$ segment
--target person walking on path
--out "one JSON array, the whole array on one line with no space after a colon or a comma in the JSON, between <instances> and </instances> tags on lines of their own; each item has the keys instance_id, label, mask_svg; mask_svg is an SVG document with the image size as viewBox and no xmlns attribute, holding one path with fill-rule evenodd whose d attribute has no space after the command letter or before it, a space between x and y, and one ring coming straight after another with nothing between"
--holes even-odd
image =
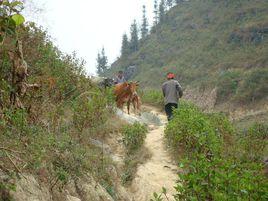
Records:
<instances>
[{"instance_id":1,"label":"person walking on path","mask_svg":"<svg viewBox=\"0 0 268 201\"><path fill-rule=\"evenodd\" d=\"M126 80L124 76L123 71L119 71L118 74L115 79L115 84L117 84L126 82Z\"/></svg>"},{"instance_id":2,"label":"person walking on path","mask_svg":"<svg viewBox=\"0 0 268 201\"><path fill-rule=\"evenodd\" d=\"M170 72L167 75L167 81L163 83L162 88L162 90L164 97L165 111L169 122L173 117L173 109L178 107L179 98L181 98L183 94L182 88L178 81L176 80L175 79L175 74L174 74Z\"/></svg>"}]
</instances>

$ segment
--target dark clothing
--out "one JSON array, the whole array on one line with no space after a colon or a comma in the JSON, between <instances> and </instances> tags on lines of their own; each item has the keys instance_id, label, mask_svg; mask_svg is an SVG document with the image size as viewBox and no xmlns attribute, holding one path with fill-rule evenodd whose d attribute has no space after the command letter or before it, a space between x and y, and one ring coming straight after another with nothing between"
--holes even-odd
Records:
<instances>
[{"instance_id":1,"label":"dark clothing","mask_svg":"<svg viewBox=\"0 0 268 201\"><path fill-rule=\"evenodd\" d=\"M162 90L163 92L165 105L169 103L173 103L178 104L179 98L181 98L183 94L181 85L180 85L178 81L173 79L171 79L167 81L162 85Z\"/></svg>"},{"instance_id":2,"label":"dark clothing","mask_svg":"<svg viewBox=\"0 0 268 201\"><path fill-rule=\"evenodd\" d=\"M169 122L173 117L173 111L175 107L177 109L178 108L178 104L174 103L169 103L165 105L165 111Z\"/></svg>"}]
</instances>

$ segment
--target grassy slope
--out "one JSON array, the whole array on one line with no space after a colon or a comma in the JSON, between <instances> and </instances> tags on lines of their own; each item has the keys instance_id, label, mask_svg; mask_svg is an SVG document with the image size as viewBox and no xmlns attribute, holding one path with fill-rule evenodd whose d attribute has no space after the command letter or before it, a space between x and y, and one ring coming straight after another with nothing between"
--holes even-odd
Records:
<instances>
[{"instance_id":1,"label":"grassy slope","mask_svg":"<svg viewBox=\"0 0 268 201\"><path fill-rule=\"evenodd\" d=\"M240 100L246 97L249 99L252 94L246 94L248 88L260 88L258 98L260 99L264 98L263 94L267 88L261 87L268 78L268 45L267 35L268 21L268 2L264 0L234 1L199 1L194 0L180 4L173 8L168 12L166 22L155 27L155 32L149 35L145 42L141 45L140 50L126 58L121 58L114 63L110 73L136 63L140 70L134 79L140 80L147 88L159 88L164 78L164 73L170 70L175 71L184 87L187 85L200 87L213 88L219 86L219 93L232 98L234 97ZM257 76L252 76L252 72L256 72ZM249 83L256 82L255 86ZM158 79L152 79L152 76Z\"/></svg>"},{"instance_id":2,"label":"grassy slope","mask_svg":"<svg viewBox=\"0 0 268 201\"><path fill-rule=\"evenodd\" d=\"M106 134L118 130L120 126L110 127L109 121L114 119L113 112L106 105L113 105L113 97L109 91L100 91L86 76L83 72L83 62L74 55L66 55L61 52L55 47L46 33L31 23L18 29L18 35L23 44L23 49L24 57L28 64L29 75L27 79L27 83L37 83L41 85L40 89L36 90L29 90L21 100L26 109L14 109L9 106L9 95L12 88L10 84L10 77L11 61L7 56L6 49L14 49L14 44L7 41L0 46L0 91L2 107L0 107L0 172L10 176L6 179L0 178L0 200L10 198L9 191L14 190L12 180L16 173L29 173L35 176L54 192L59 186L63 186L70 181L78 178L82 178L84 174L90 174L113 196L115 196L114 187L112 183L111 175L107 172L112 163L108 156L103 155L103 150L90 142L90 139L97 139L102 141Z\"/></svg>"}]
</instances>

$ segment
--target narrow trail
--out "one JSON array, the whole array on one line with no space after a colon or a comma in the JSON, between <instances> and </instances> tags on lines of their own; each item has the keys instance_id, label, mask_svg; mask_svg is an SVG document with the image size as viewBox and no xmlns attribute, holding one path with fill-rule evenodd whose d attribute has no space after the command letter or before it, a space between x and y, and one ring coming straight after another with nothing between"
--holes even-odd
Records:
<instances>
[{"instance_id":1,"label":"narrow trail","mask_svg":"<svg viewBox=\"0 0 268 201\"><path fill-rule=\"evenodd\" d=\"M166 122L166 116L160 112L158 112L154 109L150 107L150 113L152 113L159 118L162 124L161 126L149 125L150 130L145 141L145 147L149 150L152 157L143 164L139 166L137 171L136 176L131 185L129 190L133 195L133 201L149 201L152 197L154 192L161 193L162 187L166 188L168 193L167 196L169 200L173 200L172 196L175 192L174 186L177 178L178 167L176 165L172 160L166 149L164 142L164 130ZM168 200L165 197L164 200Z\"/></svg>"}]
</instances>

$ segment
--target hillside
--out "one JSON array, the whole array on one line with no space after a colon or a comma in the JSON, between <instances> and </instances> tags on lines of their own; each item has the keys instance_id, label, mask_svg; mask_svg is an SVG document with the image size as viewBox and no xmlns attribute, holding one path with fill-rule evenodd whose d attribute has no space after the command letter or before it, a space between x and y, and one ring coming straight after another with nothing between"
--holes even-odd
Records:
<instances>
[{"instance_id":1,"label":"hillside","mask_svg":"<svg viewBox=\"0 0 268 201\"><path fill-rule=\"evenodd\" d=\"M75 54L69 55L62 52L54 44L47 32L32 22L26 22L22 14L23 1L0 1L0 200L7 201L117 201L202 200L267 200L268 196L268 175L267 152L268 126L259 122L242 131L236 129L230 120L223 113L206 113L193 104L183 101L175 112L173 120L168 122L164 113L159 108L144 104L140 111L132 111L128 114L115 107L116 101L127 92L130 100L136 91L126 87L118 96L114 98L114 88L104 87L88 77L84 71L84 60L79 58ZM139 67L136 79L143 78L143 84L152 87L160 86L160 82L148 70L150 56L144 54L151 49L160 54L157 49L149 45L163 45L160 40L168 40L163 37L170 21L166 19L165 23L154 28L152 33L141 48L136 54L117 61L119 66L134 64ZM217 84L216 78L212 79L213 72L217 74L216 69L203 79L204 92L205 96L196 96L195 86L201 81L179 73L182 84L190 86L184 96L205 103L214 103L215 89L212 83ZM226 77L237 81L237 90L253 76L259 96L253 96L260 100L264 98L265 86L265 67L251 68L243 73L242 68L232 68L232 76ZM162 104L163 98L160 92L152 90L144 94L142 101L157 105ZM175 66L175 52L171 59L161 54L166 64L174 60L174 65L160 71L160 67L166 65L157 63L159 68L150 68L154 72L159 72L159 78L166 71ZM266 39L263 32L263 38L253 46L257 49L263 46ZM246 75L238 80L233 71ZM173 8L168 15L170 20L177 8ZM265 66L266 62L264 54L261 58ZM145 66L141 65L145 61L149 62ZM185 8L192 4L184 3ZM196 67L196 72L202 71ZM118 70L116 66L111 70ZM185 40L185 45L190 43ZM188 58L184 55L182 59Z\"/></svg>"},{"instance_id":2,"label":"hillside","mask_svg":"<svg viewBox=\"0 0 268 201\"><path fill-rule=\"evenodd\" d=\"M150 88L159 89L167 71L174 71L184 88L198 89L200 91L216 89L216 103L220 104L224 102L240 103L247 105L253 102L264 100L267 98L267 91L268 75L268 2L264 0L234 1L210 1L212 0L200 1L193 0L191 1L183 2L169 10L166 15L164 22L160 23L153 27L150 34L144 41L140 41L139 50L132 54L120 58L112 64L112 66L107 75L112 75L119 69L123 69L135 65L138 69L133 79L141 81L142 85L146 88Z\"/></svg>"},{"instance_id":3,"label":"hillside","mask_svg":"<svg viewBox=\"0 0 268 201\"><path fill-rule=\"evenodd\" d=\"M0 200L7 201L12 200L21 201L40 200L44 201L61 200L126 200L117 174L117 170L110 156L104 152L103 143L109 133L116 132L113 136L118 135L118 131L123 125L119 118L116 124L111 122L116 118L113 112L113 97L109 91L100 90L86 75L84 71L84 61L74 54L68 55L60 51L53 43L48 33L32 22L24 22L24 18L20 13L24 3L17 1L0 1L0 143ZM110 174L113 167L113 175Z\"/></svg>"}]
</instances>

